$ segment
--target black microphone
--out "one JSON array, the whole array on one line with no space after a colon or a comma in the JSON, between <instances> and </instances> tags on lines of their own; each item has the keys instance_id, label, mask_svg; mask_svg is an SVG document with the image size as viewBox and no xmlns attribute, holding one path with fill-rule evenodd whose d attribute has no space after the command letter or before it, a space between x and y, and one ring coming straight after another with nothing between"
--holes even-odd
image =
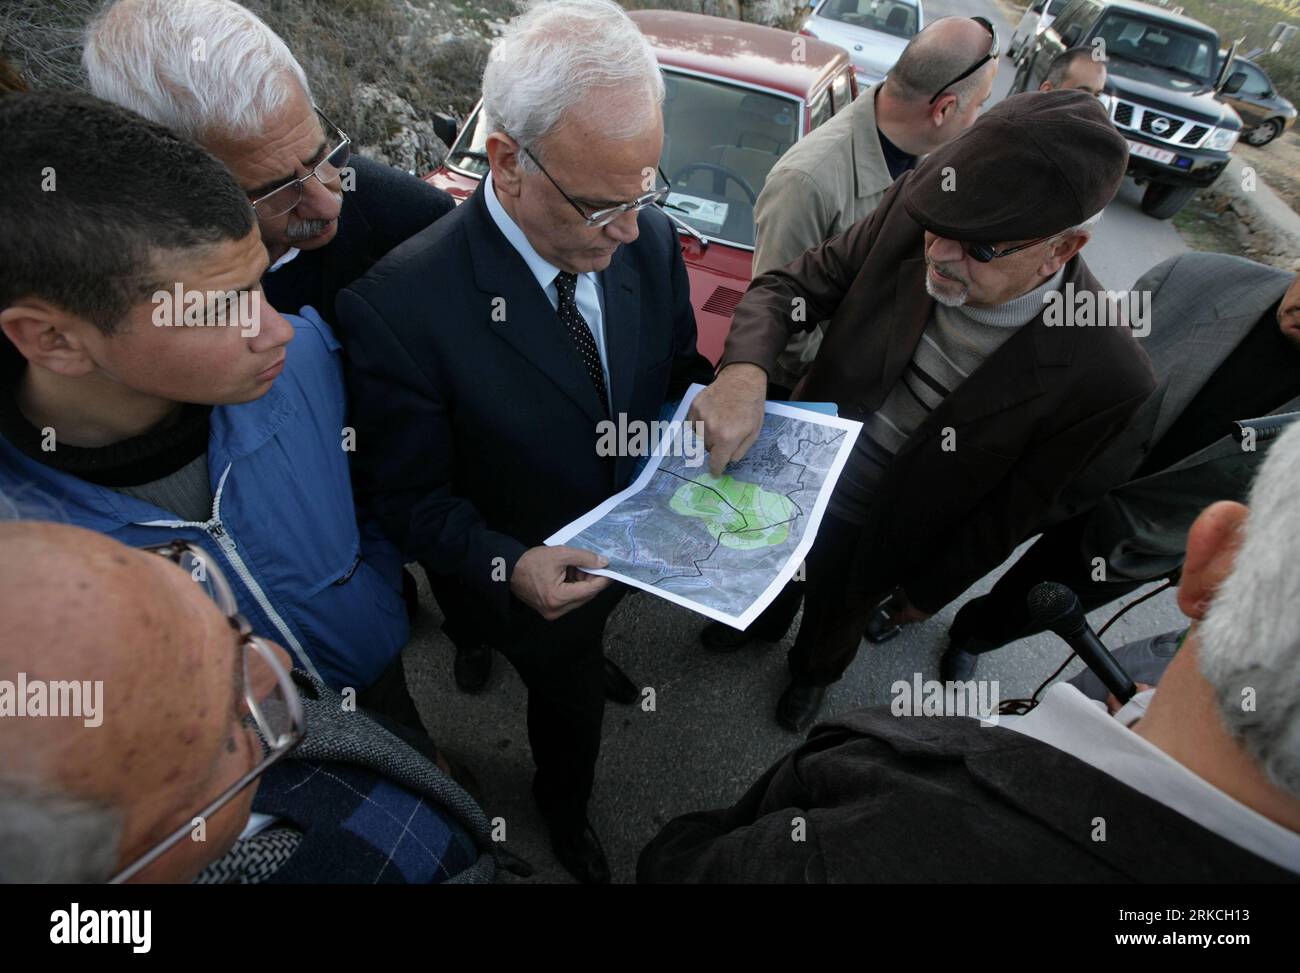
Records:
<instances>
[{"instance_id":1,"label":"black microphone","mask_svg":"<svg viewBox=\"0 0 1300 973\"><path fill-rule=\"evenodd\" d=\"M1043 582L1036 585L1027 596L1028 611L1036 623L1052 631L1069 645L1121 704L1125 703L1136 694L1136 685L1100 640L1087 621L1084 611L1077 595L1065 585L1054 582Z\"/></svg>"},{"instance_id":2,"label":"black microphone","mask_svg":"<svg viewBox=\"0 0 1300 973\"><path fill-rule=\"evenodd\" d=\"M1234 434L1239 441L1244 441L1247 430L1254 430L1256 441L1267 441L1278 437L1284 432L1290 424L1300 419L1300 412L1291 412L1250 419L1238 420L1232 424L1236 427Z\"/></svg>"}]
</instances>

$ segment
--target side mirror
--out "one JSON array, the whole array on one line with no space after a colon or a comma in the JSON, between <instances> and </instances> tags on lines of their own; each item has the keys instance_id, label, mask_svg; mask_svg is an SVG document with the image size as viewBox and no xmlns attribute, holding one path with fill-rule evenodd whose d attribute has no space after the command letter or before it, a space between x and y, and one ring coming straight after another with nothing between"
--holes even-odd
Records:
<instances>
[{"instance_id":1,"label":"side mirror","mask_svg":"<svg viewBox=\"0 0 1300 973\"><path fill-rule=\"evenodd\" d=\"M459 120L452 116L444 113L434 113L431 123L437 137L449 148L453 145L459 131Z\"/></svg>"},{"instance_id":2,"label":"side mirror","mask_svg":"<svg viewBox=\"0 0 1300 973\"><path fill-rule=\"evenodd\" d=\"M1223 91L1228 94L1234 94L1238 92L1246 81L1246 73L1241 71L1236 71L1231 74L1224 86Z\"/></svg>"},{"instance_id":3,"label":"side mirror","mask_svg":"<svg viewBox=\"0 0 1300 973\"><path fill-rule=\"evenodd\" d=\"M1082 25L1070 25L1061 36L1062 44L1067 50L1076 46L1082 32Z\"/></svg>"}]
</instances>

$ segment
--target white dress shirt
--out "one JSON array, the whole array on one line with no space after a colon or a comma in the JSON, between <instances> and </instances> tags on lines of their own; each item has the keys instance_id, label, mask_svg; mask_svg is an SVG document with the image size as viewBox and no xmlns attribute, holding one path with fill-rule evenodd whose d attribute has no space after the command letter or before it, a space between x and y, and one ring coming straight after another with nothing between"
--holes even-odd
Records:
<instances>
[{"instance_id":1,"label":"white dress shirt","mask_svg":"<svg viewBox=\"0 0 1300 973\"><path fill-rule=\"evenodd\" d=\"M298 248L290 247L284 254L268 267L267 273L275 272L293 260L300 252Z\"/></svg>"},{"instance_id":2,"label":"white dress shirt","mask_svg":"<svg viewBox=\"0 0 1300 973\"><path fill-rule=\"evenodd\" d=\"M553 307L558 309L558 292L555 279L560 270L539 255L520 228L505 210L496 195L490 171L485 182L484 191L488 210L494 222L509 242L524 260ZM604 321L602 290L598 273L593 271L577 274L575 302L593 335L599 355L608 395L612 399Z\"/></svg>"},{"instance_id":3,"label":"white dress shirt","mask_svg":"<svg viewBox=\"0 0 1300 973\"><path fill-rule=\"evenodd\" d=\"M1217 788L1124 725L1138 720L1156 689L1141 692L1112 718L1102 702L1090 699L1069 683L1057 683L1045 695L1038 707L1022 717L1002 717L999 724L1062 750L1179 813L1212 832L1278 866L1300 873L1300 835L1280 826Z\"/></svg>"}]
</instances>

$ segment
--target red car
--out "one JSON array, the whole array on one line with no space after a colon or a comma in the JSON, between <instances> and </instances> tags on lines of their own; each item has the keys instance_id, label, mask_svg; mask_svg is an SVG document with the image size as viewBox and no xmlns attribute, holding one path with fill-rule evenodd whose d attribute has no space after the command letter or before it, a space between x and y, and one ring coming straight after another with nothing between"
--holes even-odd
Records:
<instances>
[{"instance_id":1,"label":"red car","mask_svg":"<svg viewBox=\"0 0 1300 973\"><path fill-rule=\"evenodd\" d=\"M720 357L734 309L751 280L755 232L753 207L773 164L794 142L850 103L858 91L847 52L837 46L782 30L717 17L670 11L636 11L629 13L655 49L665 77L664 146L660 165L673 188L663 207L679 228L698 327L700 351L715 362ZM444 164L424 178L461 201L471 195L488 170L480 105L476 107L454 141Z\"/></svg>"}]
</instances>

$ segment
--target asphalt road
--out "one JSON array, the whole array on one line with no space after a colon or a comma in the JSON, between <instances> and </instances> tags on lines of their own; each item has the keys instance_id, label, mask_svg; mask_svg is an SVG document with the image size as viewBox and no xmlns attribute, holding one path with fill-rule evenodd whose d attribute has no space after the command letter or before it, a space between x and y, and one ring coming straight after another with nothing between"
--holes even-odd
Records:
<instances>
[{"instance_id":1,"label":"asphalt road","mask_svg":"<svg viewBox=\"0 0 1300 973\"><path fill-rule=\"evenodd\" d=\"M605 649L639 685L654 688L655 710L609 705L590 818L603 840L616 882L632 882L638 852L668 819L689 811L728 805L740 797L753 780L800 739L777 726L772 713L786 676L785 656L791 637L779 646L759 645L721 656L704 651L697 640L701 617L641 592L632 592L611 618ZM534 864L533 881L571 881L552 855L529 791L532 763L527 740L525 692L517 675L499 655L485 693L471 697L456 690L451 671L454 649L438 628L442 617L424 588L421 613L405 656L411 688L426 724L439 744L461 756L477 774L487 815L505 819L507 849ZM936 679L948 625L962 601L991 587L999 568L933 618L880 647L865 644L844 679L828 693L824 714L888 702L890 684L919 672ZM1127 288L1153 263L1186 249L1171 224L1148 219L1137 208L1138 191L1130 183L1107 212L1085 254L1096 275L1110 288ZM1054 636L1040 636L1018 642L982 659L978 677L998 680L1000 698L1029 695L1069 653ZM1125 614L1104 639L1111 647L1185 624L1169 591ZM926 2L928 20L949 14L992 16L1008 40L1013 26L992 2ZM1005 95L1012 73L1004 57L990 104ZM1093 614L1095 627L1112 615L1122 602Z\"/></svg>"}]
</instances>

